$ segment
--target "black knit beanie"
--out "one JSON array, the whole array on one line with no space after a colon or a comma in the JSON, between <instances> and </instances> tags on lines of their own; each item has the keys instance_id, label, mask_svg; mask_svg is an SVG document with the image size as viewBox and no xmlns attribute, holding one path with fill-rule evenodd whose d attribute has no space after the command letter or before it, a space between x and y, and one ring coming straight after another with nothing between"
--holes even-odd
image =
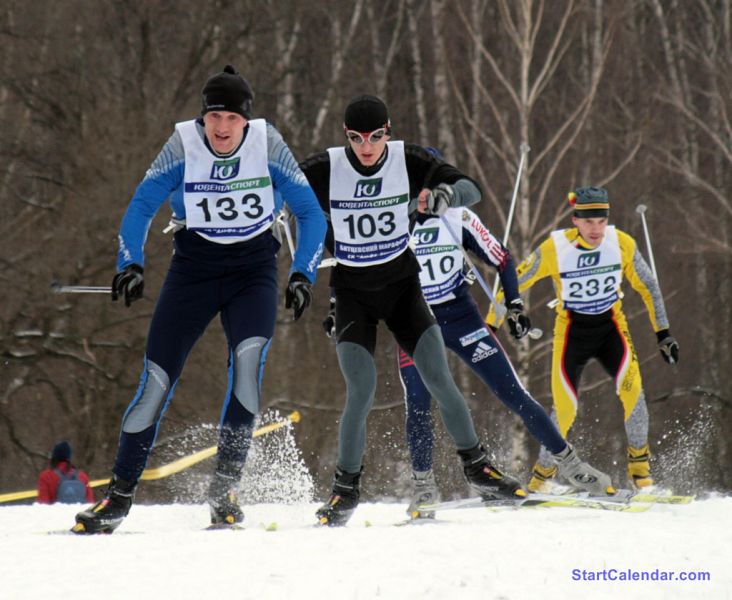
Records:
<instances>
[{"instance_id":1,"label":"black knit beanie","mask_svg":"<svg viewBox=\"0 0 732 600\"><path fill-rule=\"evenodd\" d=\"M211 111L224 111L237 113L248 119L252 119L252 105L254 94L250 85L231 65L226 65L222 72L209 78L202 90L202 116Z\"/></svg>"},{"instance_id":2,"label":"black knit beanie","mask_svg":"<svg viewBox=\"0 0 732 600\"><path fill-rule=\"evenodd\" d=\"M388 127L390 126L387 108L383 101L376 96L366 95L362 95L356 97L351 100L346 108L344 118L344 125L346 129L361 132L369 132L382 127Z\"/></svg>"},{"instance_id":3,"label":"black knit beanie","mask_svg":"<svg viewBox=\"0 0 732 600\"><path fill-rule=\"evenodd\" d=\"M52 449L50 457L51 461L55 464L61 461L70 461L72 453L72 450L70 445L67 441L63 441L56 444Z\"/></svg>"}]
</instances>

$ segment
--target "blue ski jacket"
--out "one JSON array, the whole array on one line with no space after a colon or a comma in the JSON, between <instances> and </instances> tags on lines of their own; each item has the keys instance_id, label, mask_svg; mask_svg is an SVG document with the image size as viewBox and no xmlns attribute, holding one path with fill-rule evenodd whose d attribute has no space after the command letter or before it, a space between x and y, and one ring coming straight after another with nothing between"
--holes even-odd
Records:
<instances>
[{"instance_id":1,"label":"blue ski jacket","mask_svg":"<svg viewBox=\"0 0 732 600\"><path fill-rule=\"evenodd\" d=\"M183 196L185 165L184 147L179 133L175 130L153 162L142 181L137 187L121 223L117 264L118 272L133 263L144 266L144 246L152 220L163 203L168 199L172 210L174 219L184 221L186 217ZM327 227L326 222L316 197L281 135L273 125L267 122L268 167L275 192L275 213L280 212L285 201L297 221L298 243L290 273L301 272L314 284L323 248L323 242ZM205 141L203 122L199 119L197 123L200 134ZM254 245L263 243L258 238L242 243ZM245 255L239 247L238 257ZM262 235L272 236L271 230Z\"/></svg>"}]
</instances>

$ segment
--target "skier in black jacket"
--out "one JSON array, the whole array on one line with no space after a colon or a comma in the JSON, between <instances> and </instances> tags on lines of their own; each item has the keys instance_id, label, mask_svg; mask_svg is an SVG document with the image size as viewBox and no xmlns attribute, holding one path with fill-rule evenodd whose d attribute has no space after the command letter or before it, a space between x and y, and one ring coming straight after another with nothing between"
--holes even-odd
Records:
<instances>
[{"instance_id":1,"label":"skier in black jacket","mask_svg":"<svg viewBox=\"0 0 732 600\"><path fill-rule=\"evenodd\" d=\"M357 97L346 107L344 125L348 146L329 149L302 162L301 167L330 222L325 245L337 260L330 279L335 301L334 330L339 364L347 385L347 399L340 426L338 459L331 499L316 512L321 525L344 525L358 504L367 415L373 403L376 386L376 371L373 357L379 320L384 321L401 347L411 356L433 397L437 400L446 429L456 444L468 483L483 497L522 497L527 494L521 484L489 463L485 449L481 446L466 402L448 370L442 334L422 294L419 278L420 267L409 245L410 226L417 212L441 214L450 206L469 206L482 199L478 185L454 167L439 160L419 146L390 140L390 125L386 106L380 99L369 95Z\"/></svg>"}]
</instances>

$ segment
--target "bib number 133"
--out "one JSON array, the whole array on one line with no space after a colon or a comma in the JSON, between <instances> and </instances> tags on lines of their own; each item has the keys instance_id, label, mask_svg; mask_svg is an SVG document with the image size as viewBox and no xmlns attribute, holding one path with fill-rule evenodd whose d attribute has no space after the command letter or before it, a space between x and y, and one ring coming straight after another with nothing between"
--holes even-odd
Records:
<instances>
[{"instance_id":1,"label":"bib number 133","mask_svg":"<svg viewBox=\"0 0 732 600\"><path fill-rule=\"evenodd\" d=\"M250 193L243 196L238 204L235 198L227 197L221 197L212 202L207 198L204 198L195 205L200 207L203 213L205 222L210 222L215 218L225 221L235 221L241 214L251 219L255 219L261 216L264 211L261 198L256 194Z\"/></svg>"}]
</instances>

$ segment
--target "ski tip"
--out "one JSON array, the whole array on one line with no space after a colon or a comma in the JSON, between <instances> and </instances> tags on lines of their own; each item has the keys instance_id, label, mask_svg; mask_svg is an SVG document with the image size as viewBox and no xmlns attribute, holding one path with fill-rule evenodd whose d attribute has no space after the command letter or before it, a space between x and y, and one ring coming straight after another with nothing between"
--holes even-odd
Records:
<instances>
[{"instance_id":1,"label":"ski tip","mask_svg":"<svg viewBox=\"0 0 732 600\"><path fill-rule=\"evenodd\" d=\"M437 520L434 516L430 517L421 516L417 518L413 518L411 516L408 518L393 524L398 527L407 526L420 526L426 524L444 523L441 521Z\"/></svg>"},{"instance_id":2,"label":"ski tip","mask_svg":"<svg viewBox=\"0 0 732 600\"><path fill-rule=\"evenodd\" d=\"M327 517L325 516L321 516L319 519L319 524L325 526L329 525L329 521Z\"/></svg>"},{"instance_id":3,"label":"ski tip","mask_svg":"<svg viewBox=\"0 0 732 600\"><path fill-rule=\"evenodd\" d=\"M278 525L276 522L272 522L265 526L265 531L277 531L278 529Z\"/></svg>"},{"instance_id":4,"label":"ski tip","mask_svg":"<svg viewBox=\"0 0 732 600\"><path fill-rule=\"evenodd\" d=\"M203 529L209 531L222 531L227 530L234 531L245 530L245 527L239 524L235 523L221 522L223 523L212 523Z\"/></svg>"},{"instance_id":5,"label":"ski tip","mask_svg":"<svg viewBox=\"0 0 732 600\"><path fill-rule=\"evenodd\" d=\"M617 492L616 488L615 488L611 485L605 489L607 495L612 496L616 494Z\"/></svg>"},{"instance_id":6,"label":"ski tip","mask_svg":"<svg viewBox=\"0 0 732 600\"><path fill-rule=\"evenodd\" d=\"M518 488L514 493L515 496L521 498L526 498L528 495L527 491L522 488Z\"/></svg>"}]
</instances>

